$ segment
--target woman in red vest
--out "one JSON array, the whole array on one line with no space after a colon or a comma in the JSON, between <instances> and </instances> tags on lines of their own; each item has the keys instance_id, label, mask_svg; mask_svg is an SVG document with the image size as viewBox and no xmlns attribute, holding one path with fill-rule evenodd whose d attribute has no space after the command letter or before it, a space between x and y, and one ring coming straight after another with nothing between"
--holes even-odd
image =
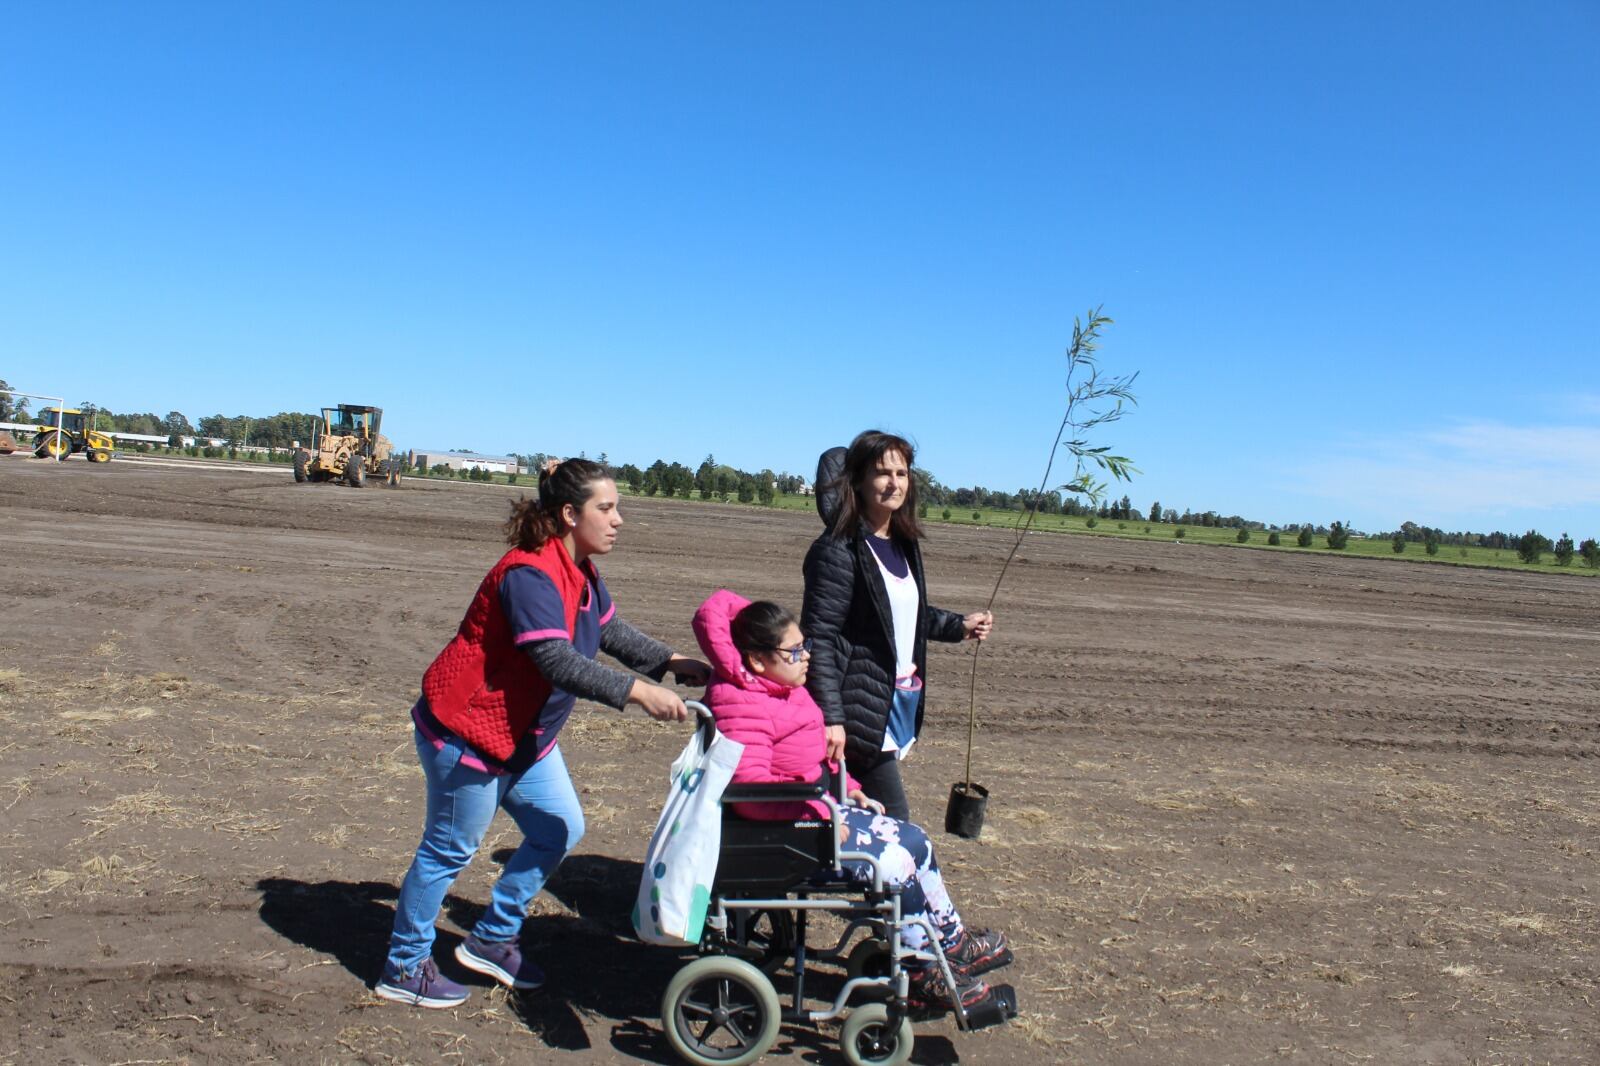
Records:
<instances>
[{"instance_id":1,"label":"woman in red vest","mask_svg":"<svg viewBox=\"0 0 1600 1066\"><path fill-rule=\"evenodd\" d=\"M542 472L537 500L518 500L505 527L510 549L483 579L457 633L424 674L422 695L412 710L417 751L428 784L425 831L399 893L389 955L375 991L384 998L424 1007L453 1007L467 998L467 988L440 974L432 957L435 919L449 887L472 858L498 808L504 808L525 835L496 883L489 908L455 953L460 964L514 989L538 988L545 978L539 968L521 955L517 942L527 906L585 830L582 812L556 740L578 697L617 707L637 704L658 721L681 721L688 716L682 699L666 688L594 662L600 650L658 682L669 669L680 683L703 685L710 675L706 663L678 655L619 618L592 559L611 552L621 520L615 483L600 463L571 458Z\"/></svg>"}]
</instances>

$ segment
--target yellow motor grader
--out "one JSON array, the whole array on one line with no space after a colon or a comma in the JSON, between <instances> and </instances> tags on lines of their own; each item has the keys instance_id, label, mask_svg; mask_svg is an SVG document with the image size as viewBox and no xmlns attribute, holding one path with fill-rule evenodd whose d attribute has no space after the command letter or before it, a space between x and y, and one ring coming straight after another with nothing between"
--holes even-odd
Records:
<instances>
[{"instance_id":1,"label":"yellow motor grader","mask_svg":"<svg viewBox=\"0 0 1600 1066\"><path fill-rule=\"evenodd\" d=\"M310 448L296 447L293 462L295 482L316 482L341 481L353 487L361 487L368 475L388 477L393 469L390 441L379 433L382 410L373 406L341 404L336 407L322 409L322 419L315 429Z\"/></svg>"},{"instance_id":2,"label":"yellow motor grader","mask_svg":"<svg viewBox=\"0 0 1600 1066\"><path fill-rule=\"evenodd\" d=\"M83 452L90 463L108 463L114 452L114 443L110 437L93 428L90 415L80 409L43 408L38 412L39 426L33 441L33 451L36 457L63 460L75 453Z\"/></svg>"}]
</instances>

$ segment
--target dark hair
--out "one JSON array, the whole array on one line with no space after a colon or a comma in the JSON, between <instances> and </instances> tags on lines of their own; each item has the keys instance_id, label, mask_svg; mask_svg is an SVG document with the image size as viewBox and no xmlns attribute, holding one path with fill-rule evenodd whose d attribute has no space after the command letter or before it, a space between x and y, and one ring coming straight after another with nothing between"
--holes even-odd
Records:
<instances>
[{"instance_id":1,"label":"dark hair","mask_svg":"<svg viewBox=\"0 0 1600 1066\"><path fill-rule=\"evenodd\" d=\"M875 473L877 464L888 452L899 452L905 460L908 470L913 467L915 455L912 445L903 437L878 430L868 430L859 434L852 442L846 452L843 469L831 487L839 499L839 509L832 526L833 535L841 537L849 537L866 514L864 483ZM905 501L891 516L891 532L906 540L920 540L923 532L917 516L916 476L909 476Z\"/></svg>"},{"instance_id":2,"label":"dark hair","mask_svg":"<svg viewBox=\"0 0 1600 1066\"><path fill-rule=\"evenodd\" d=\"M504 526L507 543L524 551L537 551L550 539L564 534L565 530L561 512L564 506L570 504L580 511L591 495L594 482L612 477L608 468L593 460L572 458L559 463L553 460L539 473L538 498L519 497L511 506L511 514Z\"/></svg>"},{"instance_id":3,"label":"dark hair","mask_svg":"<svg viewBox=\"0 0 1600 1066\"><path fill-rule=\"evenodd\" d=\"M789 626L797 622L791 611L772 601L754 601L743 608L733 617L730 628L730 634L736 648L743 654L777 650Z\"/></svg>"}]
</instances>

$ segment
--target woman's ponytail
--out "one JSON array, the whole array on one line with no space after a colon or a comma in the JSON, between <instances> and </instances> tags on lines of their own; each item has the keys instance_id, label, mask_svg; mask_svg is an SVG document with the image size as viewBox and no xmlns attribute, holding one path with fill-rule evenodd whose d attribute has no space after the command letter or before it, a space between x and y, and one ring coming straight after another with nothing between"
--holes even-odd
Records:
<instances>
[{"instance_id":1,"label":"woman's ponytail","mask_svg":"<svg viewBox=\"0 0 1600 1066\"><path fill-rule=\"evenodd\" d=\"M510 516L504 526L507 543L524 551L538 551L549 539L566 534L562 511L568 503L580 511L591 495L593 483L611 477L606 467L592 460L575 458L563 461L549 460L540 472L537 498L521 497L512 503Z\"/></svg>"}]
</instances>

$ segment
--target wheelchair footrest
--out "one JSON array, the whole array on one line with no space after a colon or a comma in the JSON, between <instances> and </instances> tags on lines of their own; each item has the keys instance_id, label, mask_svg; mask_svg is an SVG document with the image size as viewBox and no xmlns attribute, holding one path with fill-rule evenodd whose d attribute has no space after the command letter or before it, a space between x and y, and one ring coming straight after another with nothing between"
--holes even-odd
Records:
<instances>
[{"instance_id":1,"label":"wheelchair footrest","mask_svg":"<svg viewBox=\"0 0 1600 1066\"><path fill-rule=\"evenodd\" d=\"M973 1030L982 1029L1007 1022L1016 1016L1019 1009L1014 987L1008 984L990 985L989 995L966 1011L968 1027Z\"/></svg>"}]
</instances>

